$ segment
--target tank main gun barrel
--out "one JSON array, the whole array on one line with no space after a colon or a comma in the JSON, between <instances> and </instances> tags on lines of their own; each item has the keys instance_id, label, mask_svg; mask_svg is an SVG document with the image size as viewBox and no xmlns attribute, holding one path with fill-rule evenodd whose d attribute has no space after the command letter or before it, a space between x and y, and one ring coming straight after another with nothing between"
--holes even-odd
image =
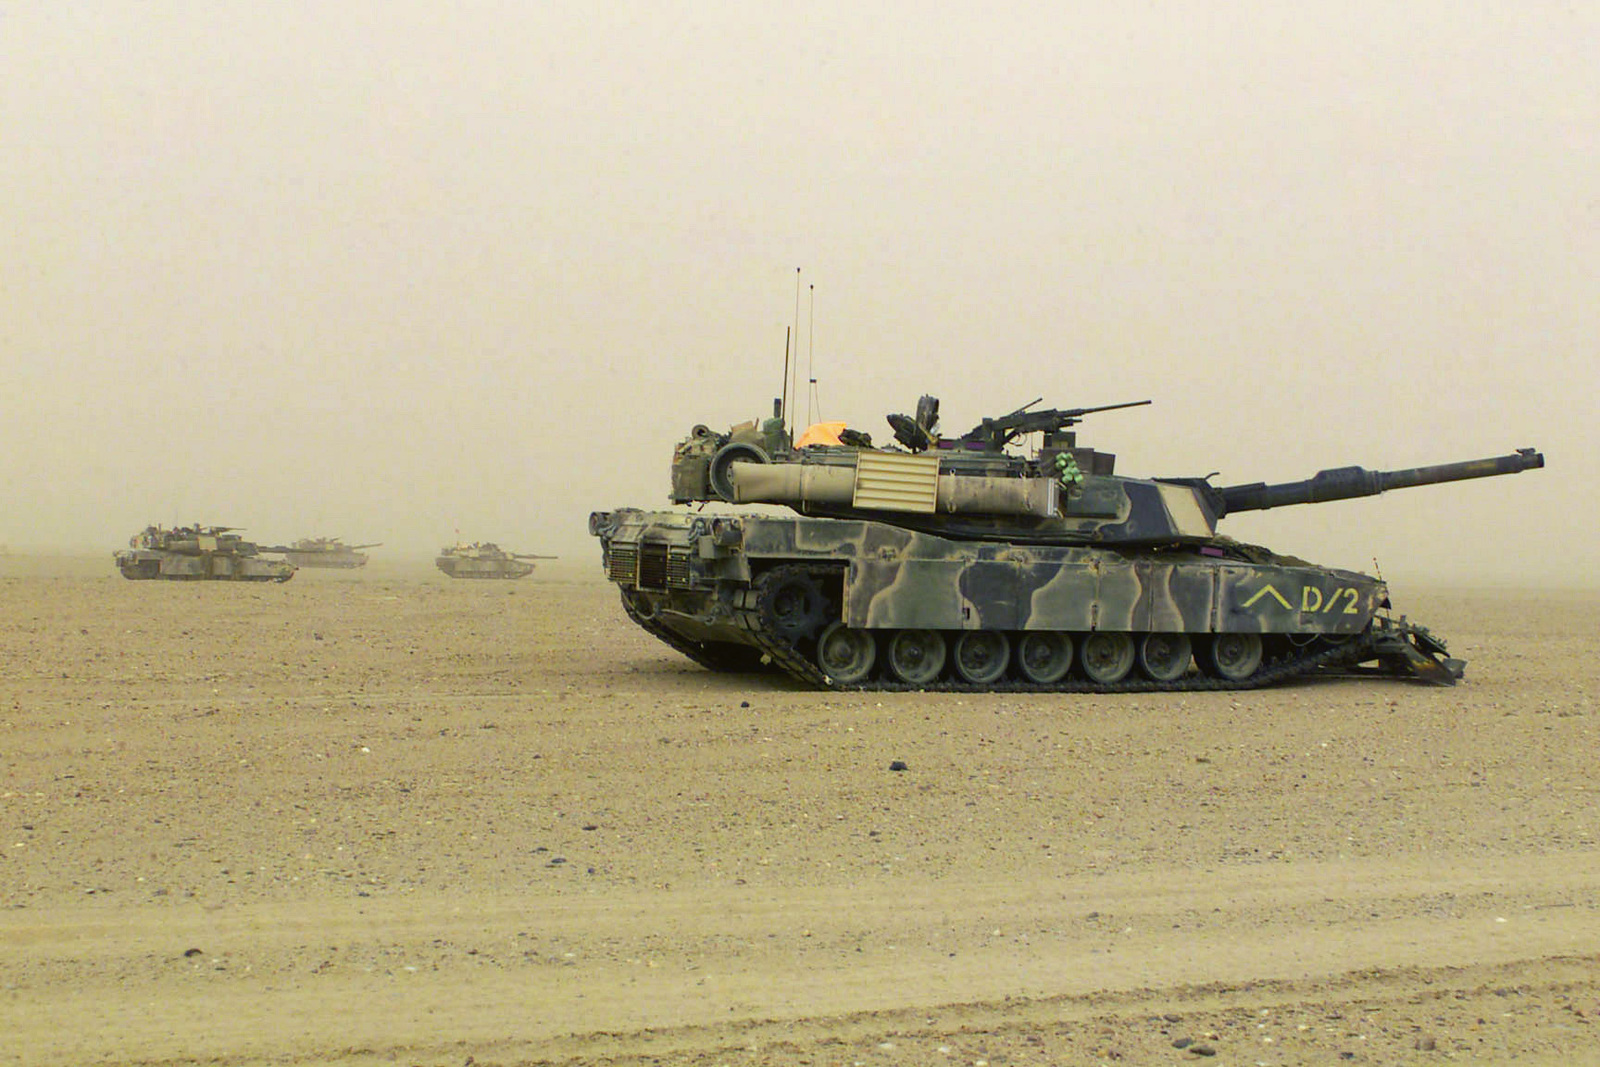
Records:
<instances>
[{"instance_id":1,"label":"tank main gun barrel","mask_svg":"<svg viewBox=\"0 0 1600 1067\"><path fill-rule=\"evenodd\" d=\"M1307 480L1270 485L1257 483L1225 487L1218 490L1222 506L1218 519L1227 513L1261 510L1282 506L1326 502L1378 495L1388 490L1518 473L1544 467L1544 455L1531 448L1523 448L1512 454L1476 460L1388 471L1371 471L1355 466L1324 470Z\"/></svg>"},{"instance_id":2,"label":"tank main gun barrel","mask_svg":"<svg viewBox=\"0 0 1600 1067\"><path fill-rule=\"evenodd\" d=\"M560 557L553 555L525 554L523 553L511 553L512 558L525 560L540 559L556 559Z\"/></svg>"}]
</instances>

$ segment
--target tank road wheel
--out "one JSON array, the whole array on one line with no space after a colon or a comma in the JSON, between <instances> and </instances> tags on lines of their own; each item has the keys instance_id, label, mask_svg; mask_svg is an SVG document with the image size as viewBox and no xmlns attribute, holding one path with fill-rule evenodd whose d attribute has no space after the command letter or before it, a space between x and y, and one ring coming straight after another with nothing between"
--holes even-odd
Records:
<instances>
[{"instance_id":1,"label":"tank road wheel","mask_svg":"<svg viewBox=\"0 0 1600 1067\"><path fill-rule=\"evenodd\" d=\"M760 594L760 606L762 615L770 624L775 632L791 642L816 635L827 617L827 600L818 584L810 575L803 573L791 573L776 575L771 582L763 582Z\"/></svg>"},{"instance_id":2,"label":"tank road wheel","mask_svg":"<svg viewBox=\"0 0 1600 1067\"><path fill-rule=\"evenodd\" d=\"M1258 633L1218 633L1211 639L1204 659L1207 672L1217 678L1235 682L1243 681L1255 673L1261 663L1263 655L1262 639Z\"/></svg>"},{"instance_id":3,"label":"tank road wheel","mask_svg":"<svg viewBox=\"0 0 1600 1067\"><path fill-rule=\"evenodd\" d=\"M995 682L1004 675L1010 656L1010 642L1002 631L967 631L957 641L954 651L954 663L957 674L966 682L976 685L985 685Z\"/></svg>"},{"instance_id":4,"label":"tank road wheel","mask_svg":"<svg viewBox=\"0 0 1600 1067\"><path fill-rule=\"evenodd\" d=\"M816 657L818 665L832 682L842 685L854 685L865 681L870 674L876 658L876 645L871 631L850 628L841 621L836 621L827 627L819 637Z\"/></svg>"},{"instance_id":5,"label":"tank road wheel","mask_svg":"<svg viewBox=\"0 0 1600 1067\"><path fill-rule=\"evenodd\" d=\"M1170 682L1178 680L1187 672L1192 656L1192 646L1189 638L1185 634L1163 633L1153 633L1145 636L1139 647L1138 665L1148 677L1158 682Z\"/></svg>"},{"instance_id":6,"label":"tank road wheel","mask_svg":"<svg viewBox=\"0 0 1600 1067\"><path fill-rule=\"evenodd\" d=\"M1043 631L1031 631L1024 634L1018 643L1017 662L1019 671L1025 679L1035 684L1048 685L1059 681L1068 673L1073 661L1073 647L1070 635L1061 632Z\"/></svg>"},{"instance_id":7,"label":"tank road wheel","mask_svg":"<svg viewBox=\"0 0 1600 1067\"><path fill-rule=\"evenodd\" d=\"M1091 681L1101 684L1111 684L1121 681L1130 671L1135 661L1136 655L1134 641L1129 634L1117 632L1095 632L1084 637L1080 658L1084 672Z\"/></svg>"},{"instance_id":8,"label":"tank road wheel","mask_svg":"<svg viewBox=\"0 0 1600 1067\"><path fill-rule=\"evenodd\" d=\"M934 630L898 630L890 640L887 651L889 668L896 678L911 685L925 685L937 679L944 666L946 655L946 643L942 634Z\"/></svg>"}]
</instances>

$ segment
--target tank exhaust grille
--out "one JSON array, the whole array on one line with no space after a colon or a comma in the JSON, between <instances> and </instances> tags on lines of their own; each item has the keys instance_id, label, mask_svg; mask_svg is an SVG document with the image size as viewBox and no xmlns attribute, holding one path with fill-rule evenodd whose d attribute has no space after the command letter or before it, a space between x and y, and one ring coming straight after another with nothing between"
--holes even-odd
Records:
<instances>
[{"instance_id":1,"label":"tank exhaust grille","mask_svg":"<svg viewBox=\"0 0 1600 1067\"><path fill-rule=\"evenodd\" d=\"M853 501L853 506L857 508L930 514L935 512L937 503L940 459L935 455L861 451L858 456Z\"/></svg>"}]
</instances>

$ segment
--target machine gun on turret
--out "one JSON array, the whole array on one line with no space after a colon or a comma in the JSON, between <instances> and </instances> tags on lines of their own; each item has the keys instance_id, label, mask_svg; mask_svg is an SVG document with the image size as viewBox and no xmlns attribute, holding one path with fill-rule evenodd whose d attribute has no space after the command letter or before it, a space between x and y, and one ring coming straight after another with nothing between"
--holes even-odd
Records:
<instances>
[{"instance_id":1,"label":"machine gun on turret","mask_svg":"<svg viewBox=\"0 0 1600 1067\"><path fill-rule=\"evenodd\" d=\"M997 418L986 418L959 439L960 445L998 452L1017 438L1033 432L1056 433L1080 422L1084 415L1151 404L1152 400L1147 400L1073 409L1048 409L1034 412L1027 410L1043 399L1039 398L1008 414Z\"/></svg>"},{"instance_id":2,"label":"machine gun on turret","mask_svg":"<svg viewBox=\"0 0 1600 1067\"><path fill-rule=\"evenodd\" d=\"M937 433L939 399L925 394L919 401L915 417L894 413L887 417L897 441L912 452L921 452L934 447L1000 452L1017 438L1036 432L1054 434L1078 423L1087 414L1152 404L1151 400L1069 409L1028 410L1043 399L1039 397L1006 415L985 419L958 439L941 439Z\"/></svg>"}]
</instances>

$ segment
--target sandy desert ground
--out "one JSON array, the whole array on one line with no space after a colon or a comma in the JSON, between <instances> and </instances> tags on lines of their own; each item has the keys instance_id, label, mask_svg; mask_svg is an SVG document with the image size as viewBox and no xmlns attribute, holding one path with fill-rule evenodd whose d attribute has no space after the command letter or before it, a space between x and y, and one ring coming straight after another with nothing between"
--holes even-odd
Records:
<instances>
[{"instance_id":1,"label":"sandy desert ground","mask_svg":"<svg viewBox=\"0 0 1600 1067\"><path fill-rule=\"evenodd\" d=\"M129 582L117 577L106 559L0 558L0 1064L727 1064L832 1065L1600 1063L1600 640L1600 592L1394 590L1396 604L1445 635L1470 667L1455 690L1376 681L1321 681L1258 693L1112 697L814 694L770 677L711 675L629 626L592 561L559 561L524 582L451 582L423 564L301 574L284 586Z\"/></svg>"}]
</instances>

